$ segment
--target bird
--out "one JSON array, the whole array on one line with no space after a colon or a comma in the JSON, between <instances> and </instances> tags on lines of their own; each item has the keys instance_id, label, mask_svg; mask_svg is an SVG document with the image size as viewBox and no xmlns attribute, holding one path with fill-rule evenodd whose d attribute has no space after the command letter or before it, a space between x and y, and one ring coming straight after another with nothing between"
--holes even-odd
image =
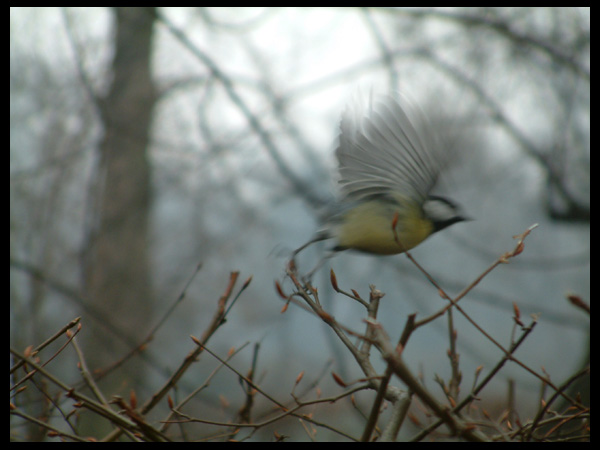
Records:
<instances>
[{"instance_id":1,"label":"bird","mask_svg":"<svg viewBox=\"0 0 600 450\"><path fill-rule=\"evenodd\" d=\"M401 94L371 95L366 106L359 100L350 103L342 114L338 143L336 150L339 192L336 202L328 208L323 225L308 242L292 252L292 261L299 252L315 242L331 239L334 243L329 252L305 277L308 281L327 259L342 251L351 250L377 255L391 255L405 252L417 246L433 234L459 222L470 220L462 211L461 207L451 199L431 193L438 183L440 175L455 156L452 150L437 143L433 131L423 112Z\"/></svg>"}]
</instances>

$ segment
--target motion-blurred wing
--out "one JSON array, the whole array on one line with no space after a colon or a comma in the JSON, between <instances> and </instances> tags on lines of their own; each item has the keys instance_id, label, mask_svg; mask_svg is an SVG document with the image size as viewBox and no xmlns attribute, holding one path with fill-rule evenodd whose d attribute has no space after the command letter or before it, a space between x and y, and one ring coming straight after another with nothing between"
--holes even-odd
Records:
<instances>
[{"instance_id":1,"label":"motion-blurred wing","mask_svg":"<svg viewBox=\"0 0 600 450\"><path fill-rule=\"evenodd\" d=\"M339 145L336 151L339 166L341 193L350 200L356 200L393 193L409 198L420 204L424 202L437 180L444 159L435 148L433 136L430 131L423 132L427 125L423 113L407 103L405 98L376 97L366 109L357 104L349 106L343 115L340 127Z\"/></svg>"}]
</instances>

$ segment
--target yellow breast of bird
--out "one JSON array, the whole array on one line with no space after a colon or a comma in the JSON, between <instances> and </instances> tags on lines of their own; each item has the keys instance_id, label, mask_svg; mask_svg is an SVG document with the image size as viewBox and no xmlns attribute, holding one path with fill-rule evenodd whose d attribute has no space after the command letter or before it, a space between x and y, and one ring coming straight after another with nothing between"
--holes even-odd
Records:
<instances>
[{"instance_id":1,"label":"yellow breast of bird","mask_svg":"<svg viewBox=\"0 0 600 450\"><path fill-rule=\"evenodd\" d=\"M433 226L431 222L423 217L421 209L416 205L400 208L392 203L379 201L369 201L358 205L344 213L343 218L340 222L336 231L339 247L353 249L365 252L385 255L401 253L416 246L426 239L433 231ZM398 216L396 227L398 242L395 238L392 226L397 212Z\"/></svg>"}]
</instances>

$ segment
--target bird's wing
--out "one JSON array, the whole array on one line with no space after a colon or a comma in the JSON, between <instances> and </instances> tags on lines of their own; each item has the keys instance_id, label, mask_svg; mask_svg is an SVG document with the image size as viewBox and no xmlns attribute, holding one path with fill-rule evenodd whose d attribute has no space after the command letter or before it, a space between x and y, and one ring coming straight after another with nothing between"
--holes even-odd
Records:
<instances>
[{"instance_id":1,"label":"bird's wing","mask_svg":"<svg viewBox=\"0 0 600 450\"><path fill-rule=\"evenodd\" d=\"M340 184L342 193L347 199L359 200L373 196L395 194L406 197L420 204L424 202L437 180L444 160L437 147L430 130L424 130L427 124L423 113L414 107L402 97L382 96L372 100L367 108L354 104L348 107L342 117L338 147L336 153L339 164Z\"/></svg>"}]
</instances>

